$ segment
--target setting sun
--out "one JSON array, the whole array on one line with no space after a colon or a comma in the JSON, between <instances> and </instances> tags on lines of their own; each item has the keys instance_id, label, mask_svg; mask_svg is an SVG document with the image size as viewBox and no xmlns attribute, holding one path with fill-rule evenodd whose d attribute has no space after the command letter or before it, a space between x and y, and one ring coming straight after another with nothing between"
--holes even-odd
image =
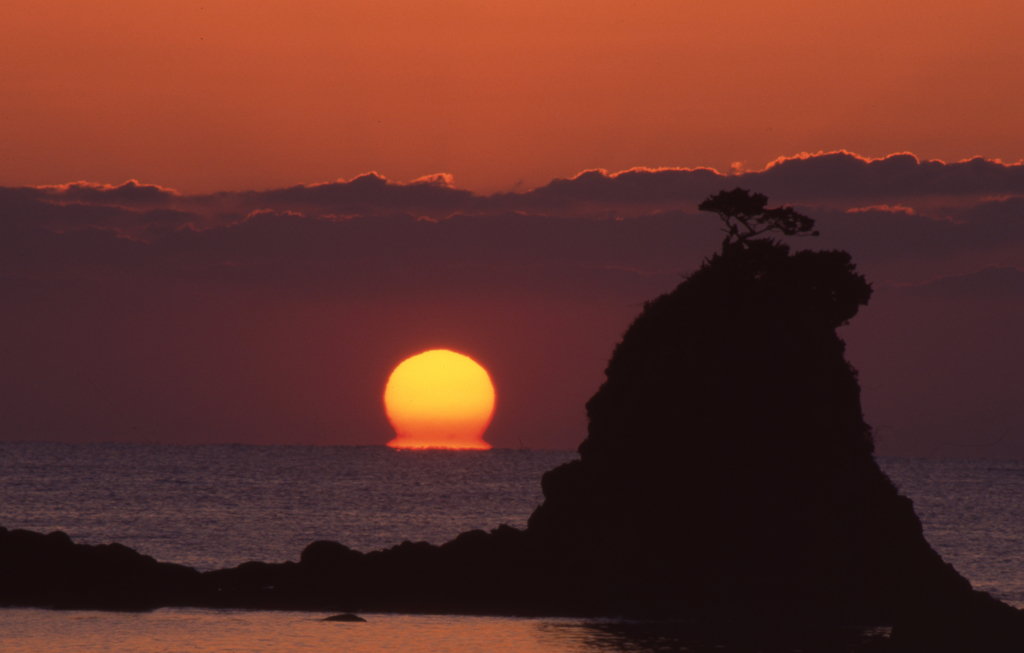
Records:
<instances>
[{"instance_id":1,"label":"setting sun","mask_svg":"<svg viewBox=\"0 0 1024 653\"><path fill-rule=\"evenodd\" d=\"M482 439L494 413L495 391L489 375L483 367L467 356L439 348L410 357L397 366L389 377L384 396L386 415L398 435L387 444L394 448L415 449L434 448L457 449L489 449L490 445Z\"/></svg>"}]
</instances>

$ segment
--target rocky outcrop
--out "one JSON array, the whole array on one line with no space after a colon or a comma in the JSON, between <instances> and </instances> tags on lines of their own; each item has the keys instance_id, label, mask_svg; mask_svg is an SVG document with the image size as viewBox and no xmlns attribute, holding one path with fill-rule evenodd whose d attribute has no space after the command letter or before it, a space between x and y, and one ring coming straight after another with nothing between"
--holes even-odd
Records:
<instances>
[{"instance_id":1,"label":"rocky outcrop","mask_svg":"<svg viewBox=\"0 0 1024 653\"><path fill-rule=\"evenodd\" d=\"M131 611L149 610L166 605L186 605L193 596L202 574L191 568L157 561L120 544L111 544L92 546L75 544L66 533L58 531L45 535L29 531L0 529L0 606L20 606Z\"/></svg>"},{"instance_id":2,"label":"rocky outcrop","mask_svg":"<svg viewBox=\"0 0 1024 653\"><path fill-rule=\"evenodd\" d=\"M352 613L344 613L342 614L334 615L324 618L323 621L333 622L354 623L365 623L367 620Z\"/></svg>"},{"instance_id":3,"label":"rocky outcrop","mask_svg":"<svg viewBox=\"0 0 1024 653\"><path fill-rule=\"evenodd\" d=\"M531 599L538 588L526 580L523 570L539 568L528 560L525 533L504 525L490 532L470 531L441 546L407 542L385 550L362 554L336 542L318 541L307 546L298 562L273 563L247 562L233 568L202 572L180 565L162 563L119 544L91 545L73 543L68 534L59 531L47 534L0 528L0 606L27 606L51 608L138 611L167 606L331 611L484 614L548 614L551 608L545 603L534 607Z\"/></svg>"},{"instance_id":4,"label":"rocky outcrop","mask_svg":"<svg viewBox=\"0 0 1024 653\"><path fill-rule=\"evenodd\" d=\"M550 555L568 563L559 567L564 583L586 588L588 600L603 612L759 623L893 624L895 640L952 650L1014 650L1024 644L1024 619L1017 611L971 589L970 584L929 547L909 499L900 495L874 461L871 431L862 416L856 372L844 358L844 344L836 333L870 298L871 289L844 252L796 252L770 240L731 242L672 292L650 302L625 335L607 367L607 380L587 405L590 432L580 447L580 459L547 473L543 480L545 502L530 518L528 533Z\"/></svg>"}]
</instances>

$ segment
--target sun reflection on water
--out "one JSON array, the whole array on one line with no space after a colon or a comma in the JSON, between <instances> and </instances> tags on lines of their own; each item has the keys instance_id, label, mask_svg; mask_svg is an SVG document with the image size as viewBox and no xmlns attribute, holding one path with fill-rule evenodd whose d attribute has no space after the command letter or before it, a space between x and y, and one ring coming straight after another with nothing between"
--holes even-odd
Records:
<instances>
[{"instance_id":1,"label":"sun reflection on water","mask_svg":"<svg viewBox=\"0 0 1024 653\"><path fill-rule=\"evenodd\" d=\"M230 651L303 651L311 653L377 653L381 651L401 651L405 653L599 653L659 651L739 653L758 651L796 651L824 653L885 650L884 633L825 632L768 633L761 636L747 632L695 628L681 624L652 624L600 620L377 614L365 614L366 623L325 622L326 613L186 609L163 609L147 613L118 613L10 608L0 610L0 640L4 653L54 653L72 650L83 653L188 651L198 653Z\"/></svg>"},{"instance_id":2,"label":"sun reflection on water","mask_svg":"<svg viewBox=\"0 0 1024 653\"><path fill-rule=\"evenodd\" d=\"M219 652L224 651L288 651L366 653L397 651L417 653L444 651L455 653L483 652L506 653L526 652L563 653L591 650L582 637L572 635L571 630L546 628L557 622L571 627L573 621L483 617L376 614L364 615L366 623L324 622L327 614L298 612L257 612L230 610L166 609L140 614L28 609L0 609L0 630L4 653L54 653L72 650L83 653L118 651L153 653L165 651Z\"/></svg>"}]
</instances>

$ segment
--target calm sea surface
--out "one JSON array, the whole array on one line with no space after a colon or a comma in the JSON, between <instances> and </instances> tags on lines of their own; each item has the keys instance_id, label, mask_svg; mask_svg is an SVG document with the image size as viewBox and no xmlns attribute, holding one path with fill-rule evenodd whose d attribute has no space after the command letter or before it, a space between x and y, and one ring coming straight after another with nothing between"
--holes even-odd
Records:
<instances>
[{"instance_id":1,"label":"calm sea surface","mask_svg":"<svg viewBox=\"0 0 1024 653\"><path fill-rule=\"evenodd\" d=\"M160 560L186 564L204 570L232 566L248 560L295 561L308 542L329 538L365 552L409 540L440 544L472 528L490 529L504 523L521 528L540 499L540 475L577 456L569 452L496 450L484 452L400 452L381 447L316 447L0 444L0 526L48 532L60 528L82 543L120 542ZM4 651L334 651L565 651L706 650L694 640L636 633L627 625L574 620L368 615L369 624L323 623L319 614L168 609L146 614L127 614L0 609L0 648ZM880 459L881 466L914 503L931 545L979 588L1019 607L1024 607L1024 461ZM770 650L845 651L847 643L803 641ZM763 643L723 642L710 635L705 649L732 652L764 649Z\"/></svg>"},{"instance_id":2,"label":"calm sea surface","mask_svg":"<svg viewBox=\"0 0 1024 653\"><path fill-rule=\"evenodd\" d=\"M0 444L0 526L41 531L64 530L77 542L96 544L117 541L162 561L181 563L204 570L233 566L249 560L276 562L298 559L303 547L318 539L334 540L360 551L378 550L409 540L442 544L468 529L492 529L503 523L522 528L541 499L540 478L544 472L576 456L569 452L497 450L483 451L398 451L383 447L314 447L213 445L209 446Z\"/></svg>"}]
</instances>

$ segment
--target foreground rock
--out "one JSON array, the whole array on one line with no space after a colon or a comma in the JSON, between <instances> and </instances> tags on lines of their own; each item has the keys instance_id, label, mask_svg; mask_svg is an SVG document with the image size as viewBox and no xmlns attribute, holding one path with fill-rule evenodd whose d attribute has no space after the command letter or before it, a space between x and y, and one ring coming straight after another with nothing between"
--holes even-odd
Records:
<instances>
[{"instance_id":1,"label":"foreground rock","mask_svg":"<svg viewBox=\"0 0 1024 653\"><path fill-rule=\"evenodd\" d=\"M168 605L186 605L195 597L202 575L192 568L157 561L120 544L90 546L73 543L68 534L58 531L46 535L22 530L9 531L0 527L0 605L47 607L66 609L87 609L140 611Z\"/></svg>"},{"instance_id":2,"label":"foreground rock","mask_svg":"<svg viewBox=\"0 0 1024 653\"><path fill-rule=\"evenodd\" d=\"M342 614L334 615L324 618L323 621L332 622L361 623L365 623L366 619L350 613L344 613Z\"/></svg>"},{"instance_id":3,"label":"foreground rock","mask_svg":"<svg viewBox=\"0 0 1024 653\"><path fill-rule=\"evenodd\" d=\"M588 402L589 436L580 448L581 458L544 475L545 502L530 518L529 531L552 556L565 560L563 583L586 588L586 596L605 611L759 623L894 624L893 639L917 650L1024 650L1024 615L977 591L929 547L909 499L902 497L874 461L870 427L863 421L856 372L844 359L844 344L836 333L870 298L870 288L844 252L797 252L768 240L732 242L673 292L648 303L615 351L600 391Z\"/></svg>"},{"instance_id":4,"label":"foreground rock","mask_svg":"<svg viewBox=\"0 0 1024 653\"><path fill-rule=\"evenodd\" d=\"M557 610L582 614L564 603L535 602L534 593L543 590L541 568L530 563L525 533L505 526L488 533L472 530L441 546L407 542L383 551L361 554L335 542L318 541L305 548L299 562L272 563L248 562L233 568L200 573L190 567L160 562L119 544L97 545L74 544L65 532L41 533L0 528L0 606L29 606L62 609L88 609L138 611L170 606L187 607L318 610L336 612L388 612L482 614L552 614Z\"/></svg>"},{"instance_id":5,"label":"foreground rock","mask_svg":"<svg viewBox=\"0 0 1024 653\"><path fill-rule=\"evenodd\" d=\"M875 463L870 427L863 421L856 372L844 359L844 344L836 333L870 298L870 287L843 252L791 252L773 241L737 237L734 228L723 249L674 291L648 303L615 350L604 385L588 404L589 430L578 460L546 473L543 479L544 500L523 532L504 526L490 532L471 531L442 546L408 543L366 555L329 541L308 545L298 563L246 563L235 568L204 573L158 562L121 546L75 546L66 535L0 531L0 604L74 608L145 609L163 605L317 610L532 615L623 616L800 628L893 625L892 643L904 651L1024 651L1024 615L977 591L929 547L909 499L901 496ZM788 210L783 219L807 219Z\"/></svg>"}]
</instances>

